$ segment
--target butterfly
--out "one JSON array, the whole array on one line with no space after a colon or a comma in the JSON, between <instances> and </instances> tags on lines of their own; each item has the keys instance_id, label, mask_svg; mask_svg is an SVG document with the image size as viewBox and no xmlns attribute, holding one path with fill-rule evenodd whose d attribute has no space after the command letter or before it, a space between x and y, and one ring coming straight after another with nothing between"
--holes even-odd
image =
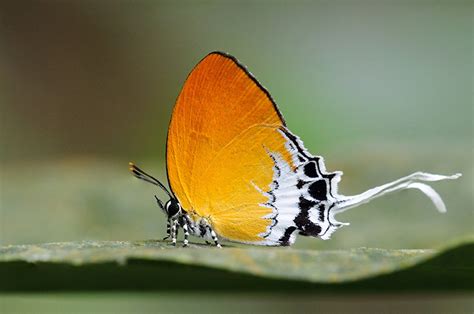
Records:
<instances>
[{"instance_id":1,"label":"butterfly","mask_svg":"<svg viewBox=\"0 0 474 314\"><path fill-rule=\"evenodd\" d=\"M165 203L155 196L157 203L167 216L167 236L175 246L178 229L184 229L184 246L188 246L190 234L213 242L219 248L221 240L265 246L287 246L294 243L297 235L329 239L332 233L347 224L334 219L337 214L391 192L413 188L426 194L441 213L447 210L438 193L422 181L435 181L458 178L461 174L448 176L417 172L389 183L368 190L358 195L346 196L338 193L338 185L343 172L326 170L323 157L312 155L304 146L302 140L288 129L284 119L271 95L235 57L221 52L212 52L199 62L187 77L173 110L167 136L166 155L169 190L156 178L130 163L130 170L134 176L160 187L170 199Z\"/></svg>"}]
</instances>

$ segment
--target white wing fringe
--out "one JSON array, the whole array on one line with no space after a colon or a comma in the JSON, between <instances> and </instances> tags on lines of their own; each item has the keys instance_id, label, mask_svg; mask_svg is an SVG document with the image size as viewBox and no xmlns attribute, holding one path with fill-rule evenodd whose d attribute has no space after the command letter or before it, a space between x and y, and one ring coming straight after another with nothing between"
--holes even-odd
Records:
<instances>
[{"instance_id":1,"label":"white wing fringe","mask_svg":"<svg viewBox=\"0 0 474 314\"><path fill-rule=\"evenodd\" d=\"M341 198L334 209L334 214L340 213L349 209L368 202L374 199L382 196L386 194L406 189L417 189L424 193L428 197L429 197L439 212L443 213L446 212L446 207L440 195L430 186L420 182L425 182L447 180L453 180L459 178L463 174L459 173L449 176L440 175L421 172L416 172L407 176L386 184L372 188L360 194L352 196L346 196L340 195Z\"/></svg>"}]
</instances>

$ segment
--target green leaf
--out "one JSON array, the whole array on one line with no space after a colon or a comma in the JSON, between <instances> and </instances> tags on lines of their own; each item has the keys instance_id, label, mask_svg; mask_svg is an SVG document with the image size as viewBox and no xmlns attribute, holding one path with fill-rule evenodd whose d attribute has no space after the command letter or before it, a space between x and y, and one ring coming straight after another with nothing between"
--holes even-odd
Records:
<instances>
[{"instance_id":1,"label":"green leaf","mask_svg":"<svg viewBox=\"0 0 474 314\"><path fill-rule=\"evenodd\" d=\"M370 248L329 251L301 250L288 248L244 247L228 247L220 249L203 245L192 245L188 248L172 247L167 242L155 241L140 241L136 242L114 241L97 242L93 241L9 246L0 248L0 291L121 289L212 290L274 290L303 289L364 291L437 290L472 290L474 286L474 236L450 244L439 250L393 250Z\"/></svg>"}]
</instances>

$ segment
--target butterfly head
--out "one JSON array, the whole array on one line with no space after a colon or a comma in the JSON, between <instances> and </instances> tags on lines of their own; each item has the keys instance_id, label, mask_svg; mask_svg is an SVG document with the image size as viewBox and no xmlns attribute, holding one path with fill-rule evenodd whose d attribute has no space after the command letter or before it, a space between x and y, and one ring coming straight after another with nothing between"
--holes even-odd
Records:
<instances>
[{"instance_id":1,"label":"butterfly head","mask_svg":"<svg viewBox=\"0 0 474 314\"><path fill-rule=\"evenodd\" d=\"M159 204L161 203L160 207L162 208L169 219L179 217L182 213L182 208L178 201L176 199L172 198L170 200L166 202L164 206L162 206L162 204L159 200ZM158 200L157 196L154 197Z\"/></svg>"}]
</instances>

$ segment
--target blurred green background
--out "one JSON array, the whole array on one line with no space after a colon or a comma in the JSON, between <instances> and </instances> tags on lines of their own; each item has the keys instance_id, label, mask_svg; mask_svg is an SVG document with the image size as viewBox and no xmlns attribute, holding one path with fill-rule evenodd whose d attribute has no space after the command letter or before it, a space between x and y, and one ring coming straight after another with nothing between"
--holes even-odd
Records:
<instances>
[{"instance_id":1,"label":"blurred green background","mask_svg":"<svg viewBox=\"0 0 474 314\"><path fill-rule=\"evenodd\" d=\"M81 240L128 240L161 238L165 235L164 217L153 201L154 188L132 178L127 169L129 159L165 180L164 149L169 118L175 100L188 73L197 62L210 51L221 50L236 56L272 94L292 131L301 137L311 152L325 157L327 169L345 171L339 190L344 194L353 194L419 170L443 174L464 173L459 181L434 183L447 204L448 214L438 214L428 199L416 191L409 191L386 197L343 214L338 219L352 224L335 233L330 241L299 238L295 247L317 249L338 249L365 246L392 248L430 248L473 231L473 72L473 1L426 1L17 1L1 1L0 7L0 245Z\"/></svg>"}]
</instances>

